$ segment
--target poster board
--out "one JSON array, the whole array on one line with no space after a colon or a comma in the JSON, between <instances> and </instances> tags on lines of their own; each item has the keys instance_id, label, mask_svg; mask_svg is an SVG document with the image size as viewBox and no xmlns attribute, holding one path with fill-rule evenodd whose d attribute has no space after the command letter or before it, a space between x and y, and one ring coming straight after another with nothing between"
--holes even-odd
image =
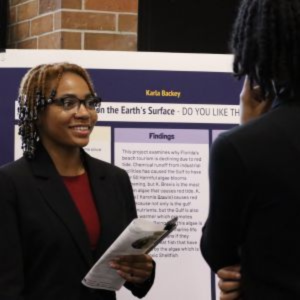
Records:
<instances>
[{"instance_id":1,"label":"poster board","mask_svg":"<svg viewBox=\"0 0 300 300\"><path fill-rule=\"evenodd\" d=\"M89 70L97 92L104 100L90 142L86 149L91 155L119 166L128 172L132 183L139 217L162 222L166 221L174 216L179 216L178 229L156 249L151 253L157 263L157 272L155 284L145 299L150 300L164 299L183 300L216 299L216 293L214 276L202 258L199 248L202 227L208 213L208 171L209 149L212 142L219 133L239 124L239 113L238 100L240 85L231 74L232 57L228 55L118 52L58 50L9 50L0 56L0 84L1 88L0 125L0 166L21 156L20 140L17 131L17 91L20 80L26 71L37 64L63 61L74 62ZM132 300L132 295L124 289L118 292L118 300Z\"/></svg>"}]
</instances>

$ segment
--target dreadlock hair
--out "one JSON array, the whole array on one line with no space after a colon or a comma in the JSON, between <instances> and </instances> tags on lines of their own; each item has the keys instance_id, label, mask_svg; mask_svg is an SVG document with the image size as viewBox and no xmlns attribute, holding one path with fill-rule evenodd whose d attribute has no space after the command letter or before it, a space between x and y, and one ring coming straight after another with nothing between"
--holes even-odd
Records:
<instances>
[{"instance_id":1,"label":"dreadlock hair","mask_svg":"<svg viewBox=\"0 0 300 300\"><path fill-rule=\"evenodd\" d=\"M260 86L263 100L277 95L293 98L298 89L300 74L300 0L242 0L232 33L231 47L234 55L233 70L238 79L247 74L250 80L251 88L256 83Z\"/></svg>"},{"instance_id":2,"label":"dreadlock hair","mask_svg":"<svg viewBox=\"0 0 300 300\"><path fill-rule=\"evenodd\" d=\"M92 94L95 95L93 84L87 71L75 64L67 63L56 63L52 64L45 64L39 65L29 70L24 76L20 85L18 99L19 131L22 141L22 145L23 155L29 159L33 159L35 154L36 146L39 140L39 136L36 124L38 117L38 113L44 109L48 102L54 99L60 80L65 72L72 72L82 77L87 83Z\"/></svg>"}]
</instances>

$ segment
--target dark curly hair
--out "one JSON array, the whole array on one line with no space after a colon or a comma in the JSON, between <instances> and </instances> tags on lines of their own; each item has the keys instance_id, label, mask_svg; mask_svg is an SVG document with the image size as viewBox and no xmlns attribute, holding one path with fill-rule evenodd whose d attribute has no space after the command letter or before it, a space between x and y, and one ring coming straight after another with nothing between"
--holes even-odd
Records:
<instances>
[{"instance_id":1,"label":"dark curly hair","mask_svg":"<svg viewBox=\"0 0 300 300\"><path fill-rule=\"evenodd\" d=\"M242 0L233 30L231 45L234 56L233 71L238 78L248 74L252 88L255 83L260 86L263 98L267 98L273 95L282 93L291 97L297 92L300 78L300 0Z\"/></svg>"},{"instance_id":2,"label":"dark curly hair","mask_svg":"<svg viewBox=\"0 0 300 300\"><path fill-rule=\"evenodd\" d=\"M18 102L19 106L18 110L19 116L19 131L22 141L23 156L33 160L39 136L36 126L36 121L38 118L38 112L44 109L47 103L47 99L55 97L56 91L63 73L70 72L77 74L83 78L87 83L92 94L95 94L92 82L89 75L86 70L76 64L66 63L56 63L52 64L45 64L39 65L29 70L24 76L21 82L19 90ZM55 82L54 87L53 86L53 81Z\"/></svg>"}]
</instances>

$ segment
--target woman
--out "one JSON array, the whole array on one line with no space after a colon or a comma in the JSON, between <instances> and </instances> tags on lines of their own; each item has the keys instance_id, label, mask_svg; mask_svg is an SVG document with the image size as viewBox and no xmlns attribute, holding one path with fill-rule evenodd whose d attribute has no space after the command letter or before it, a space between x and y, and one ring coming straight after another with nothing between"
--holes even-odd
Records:
<instances>
[{"instance_id":1,"label":"woman","mask_svg":"<svg viewBox=\"0 0 300 300\"><path fill-rule=\"evenodd\" d=\"M300 299L300 276L299 272L300 246L298 235L300 228L299 214L300 210L300 193L298 187L300 144L299 132L300 128L300 94L298 84L300 80L300 0L245 0L241 3L233 34L234 73L240 78L247 75L244 88L248 96L250 91L256 96L255 102L260 103L265 100L266 112L259 117L220 136L215 142L211 150L210 165L210 204L209 215L203 233L201 248L203 255L212 269L216 272L223 267L230 265L241 264L241 286L243 299ZM271 109L266 109L271 102Z\"/></svg>"},{"instance_id":2,"label":"woman","mask_svg":"<svg viewBox=\"0 0 300 300\"><path fill-rule=\"evenodd\" d=\"M100 98L96 96L92 83L86 71L75 64L57 63L46 65L41 65L29 70L22 80L19 93L19 132L22 138L23 158L0 168L0 238L1 242L0 253L0 299L44 300L63 299L81 300L96 299L102 300L116 299L115 293L111 291L89 289L80 283L91 267L136 215L135 205L131 185L127 173L123 170L89 156L82 148L88 144L90 135L97 120L97 111L101 103ZM154 263L149 255L119 257L109 264L126 280L125 286L135 295L140 298L146 295L154 280Z\"/></svg>"}]
</instances>

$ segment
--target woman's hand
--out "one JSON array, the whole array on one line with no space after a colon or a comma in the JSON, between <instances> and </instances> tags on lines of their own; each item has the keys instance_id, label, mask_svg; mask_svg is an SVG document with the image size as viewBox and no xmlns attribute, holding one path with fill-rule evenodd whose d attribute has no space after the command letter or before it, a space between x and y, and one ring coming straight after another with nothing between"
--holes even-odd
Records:
<instances>
[{"instance_id":1,"label":"woman's hand","mask_svg":"<svg viewBox=\"0 0 300 300\"><path fill-rule=\"evenodd\" d=\"M220 300L232 300L241 299L241 284L240 280L241 278L240 269L240 265L236 265L234 266L224 267L217 272L217 275L219 279L218 285L221 291L220 298Z\"/></svg>"},{"instance_id":2,"label":"woman's hand","mask_svg":"<svg viewBox=\"0 0 300 300\"><path fill-rule=\"evenodd\" d=\"M141 284L151 277L153 270L154 266L153 265L153 261L152 257L146 254L142 254L138 255L129 255L121 256L117 258L110 262L110 266L117 271L118 274L127 281L136 284Z\"/></svg>"},{"instance_id":3,"label":"woman's hand","mask_svg":"<svg viewBox=\"0 0 300 300\"><path fill-rule=\"evenodd\" d=\"M272 99L262 99L260 87L256 84L251 90L250 81L247 76L245 78L243 87L240 96L240 118L241 124L247 123L249 121L267 112L270 108L272 103Z\"/></svg>"}]
</instances>

